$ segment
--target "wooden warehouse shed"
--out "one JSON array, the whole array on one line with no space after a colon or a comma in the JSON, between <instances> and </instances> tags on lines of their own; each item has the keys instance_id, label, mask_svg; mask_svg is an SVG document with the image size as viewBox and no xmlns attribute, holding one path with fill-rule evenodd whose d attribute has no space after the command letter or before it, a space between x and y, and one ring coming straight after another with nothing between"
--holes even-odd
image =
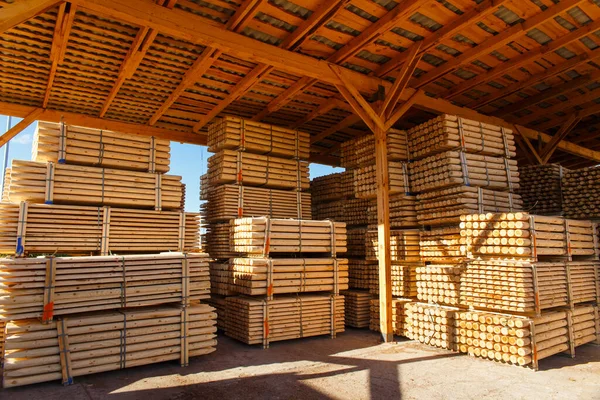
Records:
<instances>
[{"instance_id":1,"label":"wooden warehouse shed","mask_svg":"<svg viewBox=\"0 0 600 400\"><path fill-rule=\"evenodd\" d=\"M341 143L351 138L375 133L377 140L379 242L385 251L380 263L381 326L385 339L391 339L390 249L387 198L386 131L392 127L406 129L441 113L450 113L509 128L517 134L520 161L527 163L559 163L572 168L600 163L600 82L600 1L596 0L96 0L0 0L0 113L25 119L0 138L1 146L35 120L45 120L158 137L186 143L206 144L206 125L217 116L231 115L299 129L311 134L311 161L337 166Z\"/></svg>"}]
</instances>

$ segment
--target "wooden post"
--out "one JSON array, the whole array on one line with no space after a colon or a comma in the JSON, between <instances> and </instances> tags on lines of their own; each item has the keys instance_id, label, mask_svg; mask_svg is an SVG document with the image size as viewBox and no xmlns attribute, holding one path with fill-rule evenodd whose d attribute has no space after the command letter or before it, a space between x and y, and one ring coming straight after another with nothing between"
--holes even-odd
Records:
<instances>
[{"instance_id":1,"label":"wooden post","mask_svg":"<svg viewBox=\"0 0 600 400\"><path fill-rule=\"evenodd\" d=\"M379 283L380 319L380 331L385 342L390 342L393 340L392 317L391 269L390 232L389 209L389 185L387 151L387 136L384 130L377 128L375 131L376 147L377 204L378 237Z\"/></svg>"}]
</instances>

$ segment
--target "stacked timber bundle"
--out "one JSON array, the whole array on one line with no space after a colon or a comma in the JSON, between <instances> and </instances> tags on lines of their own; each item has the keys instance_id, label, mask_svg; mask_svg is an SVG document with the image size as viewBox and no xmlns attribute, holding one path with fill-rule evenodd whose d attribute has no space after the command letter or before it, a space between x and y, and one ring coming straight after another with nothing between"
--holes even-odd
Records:
<instances>
[{"instance_id":1,"label":"stacked timber bundle","mask_svg":"<svg viewBox=\"0 0 600 400\"><path fill-rule=\"evenodd\" d=\"M572 176L570 171L557 164L547 164L543 165L525 165L520 168L520 188L517 192L521 197L523 201L523 208L536 215L563 215L564 206L563 203L563 177ZM566 179L565 184L572 183L571 189L585 191L579 188L580 183ZM576 210L579 206L574 204ZM575 170L573 174L578 174Z\"/></svg>"},{"instance_id":2,"label":"stacked timber bundle","mask_svg":"<svg viewBox=\"0 0 600 400\"><path fill-rule=\"evenodd\" d=\"M222 221L228 221L236 218L269 215L275 218L284 218L295 216L300 219L311 219L311 197L310 193L232 185L222 185L216 187L208 192L206 200L208 200L203 206L203 215L205 220L210 223Z\"/></svg>"},{"instance_id":3,"label":"stacked timber bundle","mask_svg":"<svg viewBox=\"0 0 600 400\"><path fill-rule=\"evenodd\" d=\"M376 165L371 165L354 170L355 193L357 198L372 199L377 197L377 192ZM389 195L402 194L407 195L411 193L408 175L407 163L388 161L388 171Z\"/></svg>"},{"instance_id":4,"label":"stacked timber bundle","mask_svg":"<svg viewBox=\"0 0 600 400\"><path fill-rule=\"evenodd\" d=\"M391 229L403 229L416 228L419 224L417 217L416 206L417 208L417 200L416 196L409 196L403 194L399 195L393 195L389 197L390 223ZM370 201L368 209L369 225L377 225L377 201L373 199Z\"/></svg>"},{"instance_id":5,"label":"stacked timber bundle","mask_svg":"<svg viewBox=\"0 0 600 400\"><path fill-rule=\"evenodd\" d=\"M269 156L229 150L223 150L208 158L207 183L213 187L223 184L240 184L244 186L259 186L272 189L305 190L309 189L308 163L304 161L292 160Z\"/></svg>"},{"instance_id":6,"label":"stacked timber bundle","mask_svg":"<svg viewBox=\"0 0 600 400\"><path fill-rule=\"evenodd\" d=\"M45 325L36 319L28 319L9 322L6 327L5 362L2 374L4 388L26 385L35 383L59 380L66 384L72 383L74 377L101 372L127 368L170 360L179 360L182 366L187 366L190 357L211 353L216 349L216 315L213 308L204 304L194 304L188 307L165 306L131 309L124 311L106 311L83 314L75 317L63 318Z\"/></svg>"},{"instance_id":7,"label":"stacked timber bundle","mask_svg":"<svg viewBox=\"0 0 600 400\"><path fill-rule=\"evenodd\" d=\"M516 156L516 148L512 130L497 126L463 118L457 116L444 114L408 130L408 142L412 158L417 159L449 150L461 148L468 152L473 153L511 158Z\"/></svg>"},{"instance_id":8,"label":"stacked timber bundle","mask_svg":"<svg viewBox=\"0 0 600 400\"><path fill-rule=\"evenodd\" d=\"M417 293L417 297L420 301L425 302L454 306L459 306L459 294L461 274L463 270L463 266L451 265L435 265L431 265L421 266L416 269Z\"/></svg>"},{"instance_id":9,"label":"stacked timber bundle","mask_svg":"<svg viewBox=\"0 0 600 400\"><path fill-rule=\"evenodd\" d=\"M364 328L369 327L371 315L370 310L371 296L368 291L355 290L353 289L345 291L342 293L345 299L345 325L348 326L358 328Z\"/></svg>"},{"instance_id":10,"label":"stacked timber bundle","mask_svg":"<svg viewBox=\"0 0 600 400\"><path fill-rule=\"evenodd\" d=\"M110 206L145 209L166 210L177 210L181 208L183 195L180 176L163 175L156 173L49 163L17 160L13 160L10 171L10 182L8 188L8 201L15 203L23 201L33 203L81 205Z\"/></svg>"},{"instance_id":11,"label":"stacked timber bundle","mask_svg":"<svg viewBox=\"0 0 600 400\"><path fill-rule=\"evenodd\" d=\"M304 295L282 295L269 300L243 296L226 298L226 335L248 344L261 344L267 348L270 342L330 334L332 338L344 331L344 296L325 294L306 294Z\"/></svg>"},{"instance_id":12,"label":"stacked timber bundle","mask_svg":"<svg viewBox=\"0 0 600 400\"><path fill-rule=\"evenodd\" d=\"M447 227L435 227L428 230L424 230L420 232L420 253L422 262L441 263L454 263L463 261L465 258L461 251L461 234L460 227L456 226L449 226Z\"/></svg>"},{"instance_id":13,"label":"stacked timber bundle","mask_svg":"<svg viewBox=\"0 0 600 400\"><path fill-rule=\"evenodd\" d=\"M11 168L9 167L5 169L4 181L3 185L2 198L1 202L9 202L9 193L11 174Z\"/></svg>"},{"instance_id":14,"label":"stacked timber bundle","mask_svg":"<svg viewBox=\"0 0 600 400\"><path fill-rule=\"evenodd\" d=\"M265 217L257 218L241 218L233 220L231 232L232 238L232 249L236 252L263 256L275 253L329 253L334 254L346 252L346 227L345 223L329 221L278 219Z\"/></svg>"},{"instance_id":15,"label":"stacked timber bundle","mask_svg":"<svg viewBox=\"0 0 600 400\"><path fill-rule=\"evenodd\" d=\"M392 262L391 269L391 287L392 296L397 297L402 297L410 299L416 299L418 291L417 288L417 269L423 266L421 263L406 263ZM374 295L379 295L379 280L378 265L375 265L370 276L371 281L370 286L370 293Z\"/></svg>"},{"instance_id":16,"label":"stacked timber bundle","mask_svg":"<svg viewBox=\"0 0 600 400\"><path fill-rule=\"evenodd\" d=\"M370 134L344 142L341 146L341 167L348 169L354 169L375 164L375 136ZM410 160L408 148L406 131L391 129L387 133L387 158L391 161L406 161Z\"/></svg>"},{"instance_id":17,"label":"stacked timber bundle","mask_svg":"<svg viewBox=\"0 0 600 400\"><path fill-rule=\"evenodd\" d=\"M573 170L565 172L562 181L563 207L565 217L577 219L596 219L600 218L600 208L599 201L600 191L598 188L600 180L600 170L595 167L582 168L584 169Z\"/></svg>"},{"instance_id":18,"label":"stacked timber bundle","mask_svg":"<svg viewBox=\"0 0 600 400\"><path fill-rule=\"evenodd\" d=\"M406 312L405 323L406 336L413 340L436 347L451 350L455 350L454 330L455 322L455 316L458 310L457 308L421 303L410 302L405 305Z\"/></svg>"},{"instance_id":19,"label":"stacked timber bundle","mask_svg":"<svg viewBox=\"0 0 600 400\"><path fill-rule=\"evenodd\" d=\"M31 318L41 318L46 321L52 319L54 315L60 316L90 311L116 309L123 307L136 307L172 303L189 304L190 301L208 299L210 292L210 286L207 255L200 253L165 253L154 255L97 256L85 257L48 257L40 258L0 259L0 268L2 275L0 282L3 294L0 300L0 319L13 320Z\"/></svg>"},{"instance_id":20,"label":"stacked timber bundle","mask_svg":"<svg viewBox=\"0 0 600 400\"><path fill-rule=\"evenodd\" d=\"M285 158L309 159L310 153L310 134L301 131L243 119L235 117L228 116L215 121L208 127L208 152L216 153L223 149L236 150L240 149L251 153L272 155Z\"/></svg>"},{"instance_id":21,"label":"stacked timber bundle","mask_svg":"<svg viewBox=\"0 0 600 400\"><path fill-rule=\"evenodd\" d=\"M206 250L213 259L220 260L227 260L230 258L239 256L239 253L233 251L230 234L230 222L225 223L214 223L206 225Z\"/></svg>"},{"instance_id":22,"label":"stacked timber bundle","mask_svg":"<svg viewBox=\"0 0 600 400\"><path fill-rule=\"evenodd\" d=\"M347 251L344 256L349 258L360 259L365 259L366 255L366 235L368 231L368 228L363 226L359 226L357 227L352 227L347 229Z\"/></svg>"},{"instance_id":23,"label":"stacked timber bundle","mask_svg":"<svg viewBox=\"0 0 600 400\"><path fill-rule=\"evenodd\" d=\"M363 289L371 291L375 289L372 285L378 285L378 263L375 261L371 261L359 259L348 259L349 279L349 284L351 289Z\"/></svg>"},{"instance_id":24,"label":"stacked timber bundle","mask_svg":"<svg viewBox=\"0 0 600 400\"><path fill-rule=\"evenodd\" d=\"M391 259L394 262L413 262L417 263L421 261L420 252L420 232L417 230L405 229L407 230L395 230L391 231L390 243ZM378 260L378 232L375 230L369 230L366 235L366 241L367 245L366 250L366 260Z\"/></svg>"},{"instance_id":25,"label":"stacked timber bundle","mask_svg":"<svg viewBox=\"0 0 600 400\"><path fill-rule=\"evenodd\" d=\"M346 199L344 200L338 200L326 203L316 203L313 207L313 218L318 220L329 219L340 222L344 222L349 226L360 226L367 225L369 216L368 212L369 200L365 199Z\"/></svg>"},{"instance_id":26,"label":"stacked timber bundle","mask_svg":"<svg viewBox=\"0 0 600 400\"><path fill-rule=\"evenodd\" d=\"M517 166L517 161L498 157L467 153L460 150L450 151L430 156L421 160L415 161L409 164L410 176L410 187L413 192L418 193L455 186L472 186L511 192L519 189L519 174Z\"/></svg>"},{"instance_id":27,"label":"stacked timber bundle","mask_svg":"<svg viewBox=\"0 0 600 400\"><path fill-rule=\"evenodd\" d=\"M392 326L394 334L400 336L406 336L406 329L405 325L406 315L406 311L405 306L412 301L411 299L395 298L392 301ZM380 312L379 299L372 299L370 302L370 318L369 329L378 332L380 331Z\"/></svg>"},{"instance_id":28,"label":"stacked timber bundle","mask_svg":"<svg viewBox=\"0 0 600 400\"><path fill-rule=\"evenodd\" d=\"M516 212L523 209L523 202L518 194L514 194L509 192L501 192L482 188L465 186L459 186L457 187L442 189L424 193L417 195L416 214L419 225L455 225L460 223L460 216L465 214L482 213Z\"/></svg>"},{"instance_id":29,"label":"stacked timber bundle","mask_svg":"<svg viewBox=\"0 0 600 400\"><path fill-rule=\"evenodd\" d=\"M110 131L40 121L34 136L32 155L32 160L40 162L48 162L111 168L136 171L165 173L169 171L170 157L170 141L146 136L140 136Z\"/></svg>"},{"instance_id":30,"label":"stacked timber bundle","mask_svg":"<svg viewBox=\"0 0 600 400\"><path fill-rule=\"evenodd\" d=\"M230 263L226 261L213 261L209 263L210 279L210 292L215 295L222 296L234 295L235 293L230 287L233 277L232 269Z\"/></svg>"},{"instance_id":31,"label":"stacked timber bundle","mask_svg":"<svg viewBox=\"0 0 600 400\"><path fill-rule=\"evenodd\" d=\"M353 198L355 194L354 179L354 175L353 171L343 171L345 172L335 173L314 178L310 183L310 191L316 204L326 203L331 201L349 198Z\"/></svg>"},{"instance_id":32,"label":"stacked timber bundle","mask_svg":"<svg viewBox=\"0 0 600 400\"><path fill-rule=\"evenodd\" d=\"M21 204L0 203L0 225L2 229L0 236L0 252L4 254L15 254L19 256L26 254L94 254L106 255L112 252L117 254L152 253L167 251L193 251L199 249L199 214L170 211L158 211L101 207L94 207L59 205Z\"/></svg>"},{"instance_id":33,"label":"stacked timber bundle","mask_svg":"<svg viewBox=\"0 0 600 400\"><path fill-rule=\"evenodd\" d=\"M562 256L566 257L579 256L595 257L597 247L593 230L593 224L589 221L570 220L560 217L536 216L520 213L482 214L466 215L461 217L461 249L464 254L471 256L521 257L535 260L541 256Z\"/></svg>"},{"instance_id":34,"label":"stacked timber bundle","mask_svg":"<svg viewBox=\"0 0 600 400\"><path fill-rule=\"evenodd\" d=\"M206 303L213 307L217 315L216 322L217 329L224 331L226 327L226 300L228 296L222 295L217 295L213 293L210 298L206 300Z\"/></svg>"},{"instance_id":35,"label":"stacked timber bundle","mask_svg":"<svg viewBox=\"0 0 600 400\"><path fill-rule=\"evenodd\" d=\"M282 259L264 258L235 258L230 260L232 279L230 287L231 291L241 294L252 296L261 295L274 295L279 294L330 291L337 292L348 289L348 260L332 258L286 258Z\"/></svg>"}]
</instances>

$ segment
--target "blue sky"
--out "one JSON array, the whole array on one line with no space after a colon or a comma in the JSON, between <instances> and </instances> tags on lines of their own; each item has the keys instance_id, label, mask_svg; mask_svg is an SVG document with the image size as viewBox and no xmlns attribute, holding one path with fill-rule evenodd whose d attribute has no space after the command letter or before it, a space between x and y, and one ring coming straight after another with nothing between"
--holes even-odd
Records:
<instances>
[{"instance_id":1,"label":"blue sky","mask_svg":"<svg viewBox=\"0 0 600 400\"><path fill-rule=\"evenodd\" d=\"M182 180L186 185L186 211L197 212L200 204L199 197L199 177L206 172L207 166L207 158L212 154L207 152L206 147L194 145L171 142L171 168L169 174L182 176ZM10 141L9 150L9 166L12 159L31 160L31 150L32 142L37 123L34 123ZM312 178L336 172L344 171L342 169L316 164L310 164L310 177ZM7 126L8 117L0 115L0 132L5 133ZM3 163L6 146L0 149L0 164ZM12 118L11 126L13 126L21 120L17 118Z\"/></svg>"}]
</instances>

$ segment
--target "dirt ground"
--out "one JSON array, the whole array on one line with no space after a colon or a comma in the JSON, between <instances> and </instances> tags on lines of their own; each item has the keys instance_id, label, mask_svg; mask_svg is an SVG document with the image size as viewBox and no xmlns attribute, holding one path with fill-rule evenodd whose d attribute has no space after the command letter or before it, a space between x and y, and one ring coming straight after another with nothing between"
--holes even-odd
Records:
<instances>
[{"instance_id":1,"label":"dirt ground","mask_svg":"<svg viewBox=\"0 0 600 400\"><path fill-rule=\"evenodd\" d=\"M175 363L165 363L75 378L75 385L63 388L58 381L0 391L0 399L15 400L142 399L146 400L163 399L185 400L190 399L397 399L591 399L600 400L600 346L586 345L579 348L576 359L563 355L557 355L542 361L539 372L477 359L436 349L409 341L379 345L379 335L368 331L351 329L334 340L322 337L275 343L265 350L257 346L247 346L223 336L219 337L218 350L210 355L193 359L188 368L181 368Z\"/></svg>"}]
</instances>

